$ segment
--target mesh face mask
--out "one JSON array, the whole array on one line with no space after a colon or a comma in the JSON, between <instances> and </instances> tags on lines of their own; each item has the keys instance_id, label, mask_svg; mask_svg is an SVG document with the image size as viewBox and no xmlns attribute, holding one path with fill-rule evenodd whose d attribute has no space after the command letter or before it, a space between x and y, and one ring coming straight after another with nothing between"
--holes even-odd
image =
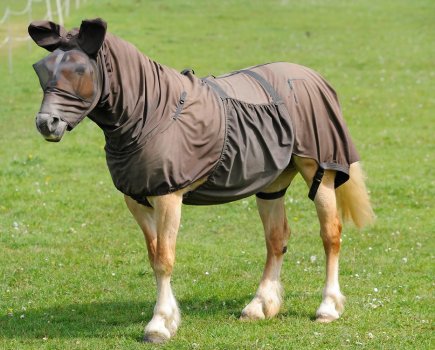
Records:
<instances>
[{"instance_id":1,"label":"mesh face mask","mask_svg":"<svg viewBox=\"0 0 435 350\"><path fill-rule=\"evenodd\" d=\"M76 125L95 107L97 96L99 90L98 71L95 61L91 60L86 54L78 50L63 51L58 49L43 59L34 64L33 67L38 76L41 87L44 92L44 97L43 108L48 110L49 113L56 114L69 125L70 130ZM44 107L44 103L49 105Z\"/></svg>"}]
</instances>

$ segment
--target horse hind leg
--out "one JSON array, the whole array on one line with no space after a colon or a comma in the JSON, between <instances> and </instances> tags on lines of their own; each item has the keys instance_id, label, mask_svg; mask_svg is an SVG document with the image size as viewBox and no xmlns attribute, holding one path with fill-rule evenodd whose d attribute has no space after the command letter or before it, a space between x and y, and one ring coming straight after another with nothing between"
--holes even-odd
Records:
<instances>
[{"instance_id":1,"label":"horse hind leg","mask_svg":"<svg viewBox=\"0 0 435 350\"><path fill-rule=\"evenodd\" d=\"M316 320L319 322L330 322L339 318L344 309L344 304L345 298L341 293L338 279L339 275L339 258L341 231L342 227L340 221L337 210L335 190L334 185L335 171L325 171L323 178L316 195L314 201L320 225L320 235L322 239L326 258L326 279L323 291L323 296L321 304L316 313ZM317 169L317 163L311 159L295 157L295 164L310 188L314 174Z\"/></svg>"},{"instance_id":2,"label":"horse hind leg","mask_svg":"<svg viewBox=\"0 0 435 350\"><path fill-rule=\"evenodd\" d=\"M316 319L320 322L330 322L339 318L344 309L344 297L341 293L339 285L339 260L340 242L342 226L339 219L337 212L334 186L333 179L320 187L315 200L316 208L320 223L320 232L326 256L326 278L322 302L316 313Z\"/></svg>"}]
</instances>

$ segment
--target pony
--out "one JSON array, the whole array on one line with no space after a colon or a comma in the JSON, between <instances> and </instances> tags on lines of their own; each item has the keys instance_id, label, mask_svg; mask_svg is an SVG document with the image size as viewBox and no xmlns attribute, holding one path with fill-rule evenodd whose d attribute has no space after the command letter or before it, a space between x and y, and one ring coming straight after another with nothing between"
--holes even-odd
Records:
<instances>
[{"instance_id":1,"label":"pony","mask_svg":"<svg viewBox=\"0 0 435 350\"><path fill-rule=\"evenodd\" d=\"M34 21L28 27L29 34L36 44L49 51L49 55L33 65L43 91L43 98L36 120L36 128L47 141L57 142L87 116L104 131L106 160L115 186L124 194L126 204L145 236L149 261L156 277L157 297L152 318L145 328L145 341L157 343L166 341L175 335L181 320L180 311L171 287L171 276L175 260L176 241L183 204L202 205L221 204L254 195L264 230L267 252L265 268L253 300L241 311L241 320L256 320L275 317L282 303L281 269L290 231L285 212L285 192L297 174L301 174L309 189L308 197L314 202L320 226L320 233L326 256L326 277L321 303L316 312L317 322L330 322L338 319L343 311L345 299L339 287L339 258L342 221L351 219L359 228L371 223L374 217L358 155L343 118L335 91L317 72L300 65L282 62L258 65L217 77L197 78L191 69L180 72L155 62L141 53L131 44L107 32L107 22L99 18L83 21L80 27L69 31L51 21Z\"/></svg>"}]
</instances>

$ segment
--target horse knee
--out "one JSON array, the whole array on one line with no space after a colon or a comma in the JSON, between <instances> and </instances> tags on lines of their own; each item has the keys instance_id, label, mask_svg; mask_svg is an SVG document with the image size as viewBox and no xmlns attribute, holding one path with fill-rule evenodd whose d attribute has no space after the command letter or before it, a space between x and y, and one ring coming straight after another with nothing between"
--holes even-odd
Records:
<instances>
[{"instance_id":1,"label":"horse knee","mask_svg":"<svg viewBox=\"0 0 435 350\"><path fill-rule=\"evenodd\" d=\"M154 256L154 258L152 264L153 269L156 274L161 275L168 275L172 274L173 269L175 261L175 256L174 252L170 251L164 251L166 252L159 251L158 250Z\"/></svg>"},{"instance_id":2,"label":"horse knee","mask_svg":"<svg viewBox=\"0 0 435 350\"><path fill-rule=\"evenodd\" d=\"M153 269L156 274L161 275L171 275L172 273L174 264L173 260L164 258L156 257L154 260Z\"/></svg>"},{"instance_id":3,"label":"horse knee","mask_svg":"<svg viewBox=\"0 0 435 350\"><path fill-rule=\"evenodd\" d=\"M285 221L283 226L279 226L270 228L268 233L266 237L266 243L268 251L272 253L275 256L279 256L283 254L287 251L287 243L290 236L290 230L287 223L287 220L283 220Z\"/></svg>"}]
</instances>

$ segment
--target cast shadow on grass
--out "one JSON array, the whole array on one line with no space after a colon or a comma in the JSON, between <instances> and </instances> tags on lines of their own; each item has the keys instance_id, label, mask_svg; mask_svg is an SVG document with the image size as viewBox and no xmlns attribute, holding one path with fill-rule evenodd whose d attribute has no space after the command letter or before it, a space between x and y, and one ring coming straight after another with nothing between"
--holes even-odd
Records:
<instances>
[{"instance_id":1,"label":"cast shadow on grass","mask_svg":"<svg viewBox=\"0 0 435 350\"><path fill-rule=\"evenodd\" d=\"M126 302L94 302L96 303L62 305L48 308L33 309L29 309L25 311L18 311L15 315L0 316L0 338L31 339L42 339L43 337L56 338L64 338L103 337L112 336L117 332L116 329L121 329L134 325L140 326L146 320L150 317L153 307L152 303Z\"/></svg>"},{"instance_id":2,"label":"cast shadow on grass","mask_svg":"<svg viewBox=\"0 0 435 350\"><path fill-rule=\"evenodd\" d=\"M137 338L137 329L143 330L145 323L151 319L154 302L99 302L84 304L71 304L41 309L31 309L0 317L0 338L19 339L41 339L45 337L54 338L106 338L121 334L128 337L134 328L133 338L141 342L142 338ZM212 298L204 300L181 299L180 303L183 316L191 316L204 319L210 318L231 319L237 320L247 298L228 301L224 303L221 299ZM303 315L287 311L282 317L296 317L309 318L311 315Z\"/></svg>"}]
</instances>

